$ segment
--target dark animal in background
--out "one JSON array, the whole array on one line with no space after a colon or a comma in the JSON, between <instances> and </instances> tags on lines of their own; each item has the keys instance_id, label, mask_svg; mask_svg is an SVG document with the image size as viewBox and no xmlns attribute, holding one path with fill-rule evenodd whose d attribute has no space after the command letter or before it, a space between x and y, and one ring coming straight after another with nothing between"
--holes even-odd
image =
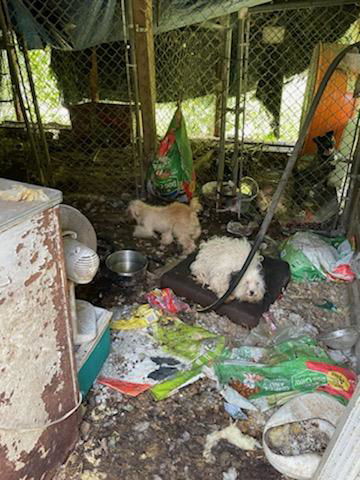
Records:
<instances>
[{"instance_id":1,"label":"dark animal in background","mask_svg":"<svg viewBox=\"0 0 360 480\"><path fill-rule=\"evenodd\" d=\"M334 131L329 131L322 136L313 137L313 141L317 144L318 150L318 155L321 160L331 160L331 157L334 155L336 142L335 140Z\"/></svg>"},{"instance_id":2,"label":"dark animal in background","mask_svg":"<svg viewBox=\"0 0 360 480\"><path fill-rule=\"evenodd\" d=\"M322 174L326 176L326 181L329 186L337 189L339 195L345 184L349 159L343 156L336 148L336 142L334 134L334 131L329 131L323 136L318 136L313 139L318 147L318 154L317 152L318 161L327 170Z\"/></svg>"},{"instance_id":3,"label":"dark animal in background","mask_svg":"<svg viewBox=\"0 0 360 480\"><path fill-rule=\"evenodd\" d=\"M328 183L331 175L335 170L335 166L338 160L339 154L336 149L335 132L331 130L322 135L314 137L313 140L317 146L317 150L316 154L303 156L299 161L295 175L295 185L296 191L302 192L303 203L304 207L308 208L315 211L321 206L333 200L336 196L336 188Z\"/></svg>"},{"instance_id":4,"label":"dark animal in background","mask_svg":"<svg viewBox=\"0 0 360 480\"><path fill-rule=\"evenodd\" d=\"M336 163L339 159L338 158L338 153L336 149L336 142L333 130L325 133L325 135L321 136L314 137L313 140L317 146L317 151L316 158L314 164L315 169L314 174L319 178L315 186L326 185L330 175L335 169Z\"/></svg>"}]
</instances>

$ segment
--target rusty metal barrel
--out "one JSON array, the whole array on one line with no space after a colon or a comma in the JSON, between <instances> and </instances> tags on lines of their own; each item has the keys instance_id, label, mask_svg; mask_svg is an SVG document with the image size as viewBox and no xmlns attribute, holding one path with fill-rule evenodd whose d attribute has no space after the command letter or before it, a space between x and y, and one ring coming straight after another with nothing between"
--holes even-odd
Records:
<instances>
[{"instance_id":1,"label":"rusty metal barrel","mask_svg":"<svg viewBox=\"0 0 360 480\"><path fill-rule=\"evenodd\" d=\"M62 199L61 192L43 188L34 193L34 189L41 188L0 179L0 400L0 480L37 480L51 478L56 467L62 463L75 444L78 434L78 408L80 403L76 369L73 352L70 312L68 303L62 243L58 212L58 205ZM31 188L30 194L20 194Z\"/></svg>"}]
</instances>

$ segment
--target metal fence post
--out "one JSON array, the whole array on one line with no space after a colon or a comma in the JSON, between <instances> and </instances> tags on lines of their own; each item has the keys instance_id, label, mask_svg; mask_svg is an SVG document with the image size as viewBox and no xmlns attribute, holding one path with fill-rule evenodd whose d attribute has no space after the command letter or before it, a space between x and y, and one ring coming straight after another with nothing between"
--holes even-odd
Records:
<instances>
[{"instance_id":1,"label":"metal fence post","mask_svg":"<svg viewBox=\"0 0 360 480\"><path fill-rule=\"evenodd\" d=\"M314 476L313 480L358 480L360 477L360 457L359 453L360 435L360 385L358 385L354 394L348 405L348 406L342 417L322 459L318 469Z\"/></svg>"}]
</instances>

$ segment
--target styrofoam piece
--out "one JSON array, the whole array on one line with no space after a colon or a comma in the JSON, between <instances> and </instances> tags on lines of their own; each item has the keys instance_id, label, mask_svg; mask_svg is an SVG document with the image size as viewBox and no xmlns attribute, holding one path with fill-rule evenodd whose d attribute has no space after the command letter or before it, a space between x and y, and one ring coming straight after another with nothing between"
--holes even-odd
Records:
<instances>
[{"instance_id":1,"label":"styrofoam piece","mask_svg":"<svg viewBox=\"0 0 360 480\"><path fill-rule=\"evenodd\" d=\"M75 340L75 344L80 344L91 341L95 339L97 335L97 317L95 307L90 303L86 301L80 300L76 300L76 316L77 320L78 330Z\"/></svg>"},{"instance_id":2,"label":"styrofoam piece","mask_svg":"<svg viewBox=\"0 0 360 480\"><path fill-rule=\"evenodd\" d=\"M302 455L292 456L285 456L274 453L269 447L266 442L266 432L272 428L289 423L313 419L319 419L319 428L330 436L334 433L336 425L345 408L339 401L327 395L318 393L311 393L299 396L291 400L273 414L265 426L263 434L263 444L264 452L269 462L276 469L283 474L291 478L298 480L311 480L321 460L321 455L314 453L307 453Z\"/></svg>"}]
</instances>

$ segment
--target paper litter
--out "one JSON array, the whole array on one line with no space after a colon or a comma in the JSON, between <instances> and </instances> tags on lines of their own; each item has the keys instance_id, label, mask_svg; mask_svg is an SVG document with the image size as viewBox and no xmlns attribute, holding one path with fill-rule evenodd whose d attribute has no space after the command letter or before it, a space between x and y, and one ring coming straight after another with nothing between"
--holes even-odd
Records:
<instances>
[{"instance_id":1,"label":"paper litter","mask_svg":"<svg viewBox=\"0 0 360 480\"><path fill-rule=\"evenodd\" d=\"M169 357L153 338L149 334L146 330L127 330L114 333L111 352L101 371L100 375L103 377L120 380L128 382L154 385L158 382L149 377L150 374L158 369L160 365L151 358L164 357ZM181 370L186 368L186 363L177 357L177 369ZM172 355L171 358L176 358Z\"/></svg>"}]
</instances>

